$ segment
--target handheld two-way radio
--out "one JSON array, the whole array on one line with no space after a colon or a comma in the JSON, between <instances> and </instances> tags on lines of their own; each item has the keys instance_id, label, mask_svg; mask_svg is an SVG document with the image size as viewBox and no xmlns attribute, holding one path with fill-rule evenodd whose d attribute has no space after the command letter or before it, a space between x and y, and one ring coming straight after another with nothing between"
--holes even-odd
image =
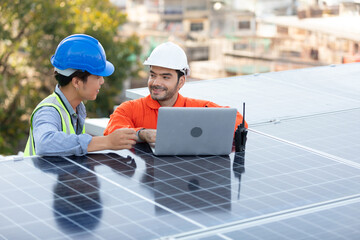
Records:
<instances>
[{"instance_id":1,"label":"handheld two-way radio","mask_svg":"<svg viewBox=\"0 0 360 240\"><path fill-rule=\"evenodd\" d=\"M247 133L248 131L245 126L245 101L243 104L243 120L241 124L240 124L235 132L235 150L236 152L240 152L245 151L245 147L247 138Z\"/></svg>"}]
</instances>

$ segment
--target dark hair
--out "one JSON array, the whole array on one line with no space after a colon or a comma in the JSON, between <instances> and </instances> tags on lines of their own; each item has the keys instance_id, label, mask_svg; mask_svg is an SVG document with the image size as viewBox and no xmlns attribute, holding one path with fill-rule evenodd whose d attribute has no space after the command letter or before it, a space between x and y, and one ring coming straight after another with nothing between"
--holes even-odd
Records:
<instances>
[{"instance_id":1,"label":"dark hair","mask_svg":"<svg viewBox=\"0 0 360 240\"><path fill-rule=\"evenodd\" d=\"M55 77L58 82L60 86L65 86L70 83L73 77L77 77L81 79L84 83L86 83L88 76L92 74L88 73L90 72L78 70L69 76L66 76L62 75L55 71Z\"/></svg>"},{"instance_id":2,"label":"dark hair","mask_svg":"<svg viewBox=\"0 0 360 240\"><path fill-rule=\"evenodd\" d=\"M179 70L175 70L177 74L178 78L178 82L180 78L181 77L185 75L184 72L183 72Z\"/></svg>"}]
</instances>

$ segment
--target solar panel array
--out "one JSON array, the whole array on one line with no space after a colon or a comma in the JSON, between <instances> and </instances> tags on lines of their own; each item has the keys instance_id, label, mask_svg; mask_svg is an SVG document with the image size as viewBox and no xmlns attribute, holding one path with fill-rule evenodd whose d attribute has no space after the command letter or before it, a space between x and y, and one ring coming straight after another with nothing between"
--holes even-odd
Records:
<instances>
[{"instance_id":1,"label":"solar panel array","mask_svg":"<svg viewBox=\"0 0 360 240\"><path fill-rule=\"evenodd\" d=\"M357 239L360 233L360 147L360 109L359 99L354 96L350 105L342 104L328 111L319 111L317 105L306 114L300 114L296 109L291 116L279 114L276 121L262 121L258 118L251 121L245 153L232 153L228 156L154 156L148 146L143 143L138 144L131 150L92 154L80 157L45 157L15 158L0 162L0 239L284 239ZM316 82L314 90L326 95L329 91ZM262 101L258 100L248 105L257 106ZM298 70L298 75L308 70ZM248 107L248 112L256 111ZM261 115L257 112L252 116Z\"/></svg>"}]
</instances>

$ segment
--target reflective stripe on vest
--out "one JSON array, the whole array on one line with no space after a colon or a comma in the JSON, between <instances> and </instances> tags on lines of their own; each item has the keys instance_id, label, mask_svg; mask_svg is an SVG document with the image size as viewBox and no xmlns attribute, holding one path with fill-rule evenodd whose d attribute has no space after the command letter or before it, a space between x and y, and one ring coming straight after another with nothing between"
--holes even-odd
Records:
<instances>
[{"instance_id":1,"label":"reflective stripe on vest","mask_svg":"<svg viewBox=\"0 0 360 240\"><path fill-rule=\"evenodd\" d=\"M38 110L42 107L47 106L53 107L58 111L61 118L62 131L65 133L70 134L75 134L74 128L73 128L71 120L71 117L69 113L59 97L56 93L53 93L38 104L36 108L34 110L31 116L30 121L30 127L29 136L26 147L24 151L24 156L29 156L36 155L35 148L35 146L33 136L33 125L32 127L33 116L36 112ZM85 126L84 124L82 131L82 133L85 133Z\"/></svg>"}]
</instances>

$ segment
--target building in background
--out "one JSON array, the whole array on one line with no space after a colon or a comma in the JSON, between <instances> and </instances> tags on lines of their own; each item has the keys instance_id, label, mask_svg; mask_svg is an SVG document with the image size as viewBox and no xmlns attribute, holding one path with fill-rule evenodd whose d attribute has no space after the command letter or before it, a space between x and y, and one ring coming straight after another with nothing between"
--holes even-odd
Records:
<instances>
[{"instance_id":1,"label":"building in background","mask_svg":"<svg viewBox=\"0 0 360 240\"><path fill-rule=\"evenodd\" d=\"M247 1L219 0L127 0L124 9L128 15L129 22L121 29L123 34L136 34L140 37L144 50L142 58L146 58L155 46L166 41L173 41L184 47L189 59L192 79L207 79L264 72L275 71L357 61L358 57L360 38L360 24L353 24L360 21L360 3L355 1L315 0L251 0Z\"/></svg>"}]
</instances>

